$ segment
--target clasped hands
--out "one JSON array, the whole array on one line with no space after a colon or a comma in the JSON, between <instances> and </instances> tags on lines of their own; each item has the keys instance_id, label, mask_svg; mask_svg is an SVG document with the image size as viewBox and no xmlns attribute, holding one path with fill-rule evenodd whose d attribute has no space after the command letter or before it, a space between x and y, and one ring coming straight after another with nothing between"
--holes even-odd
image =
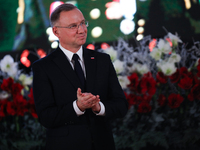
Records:
<instances>
[{"instance_id":1,"label":"clasped hands","mask_svg":"<svg viewBox=\"0 0 200 150\"><path fill-rule=\"evenodd\" d=\"M80 88L78 88L77 93L77 102L76 100L78 108L82 111L85 111L85 109L91 108L93 112L97 112L96 113L100 112L100 110L101 108L99 103L100 101L99 95L96 95L96 96L90 93L82 93Z\"/></svg>"}]
</instances>

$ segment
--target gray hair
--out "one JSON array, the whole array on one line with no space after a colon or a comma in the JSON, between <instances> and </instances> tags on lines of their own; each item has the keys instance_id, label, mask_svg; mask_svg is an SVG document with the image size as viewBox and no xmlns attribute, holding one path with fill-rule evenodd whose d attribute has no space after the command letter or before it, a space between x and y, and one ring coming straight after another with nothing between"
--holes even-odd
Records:
<instances>
[{"instance_id":1,"label":"gray hair","mask_svg":"<svg viewBox=\"0 0 200 150\"><path fill-rule=\"evenodd\" d=\"M70 11L77 8L77 7L72 4L66 3L64 4L62 4L55 8L55 9L52 13L50 17L50 23L52 27L53 27L58 20L59 20L60 14L61 12L66 11Z\"/></svg>"}]
</instances>

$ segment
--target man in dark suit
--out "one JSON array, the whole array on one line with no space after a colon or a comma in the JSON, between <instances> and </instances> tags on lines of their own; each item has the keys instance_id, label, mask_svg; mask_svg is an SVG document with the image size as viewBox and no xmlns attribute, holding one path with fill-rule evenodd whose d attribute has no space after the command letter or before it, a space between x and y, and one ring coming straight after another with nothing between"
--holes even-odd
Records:
<instances>
[{"instance_id":1,"label":"man in dark suit","mask_svg":"<svg viewBox=\"0 0 200 150\"><path fill-rule=\"evenodd\" d=\"M51 23L53 28L53 32L59 39L60 43L58 48L49 55L33 64L33 89L36 108L40 123L47 128L47 137L46 150L114 150L115 148L112 133L109 122L109 120L118 117L122 117L126 114L128 106L123 91L120 86L114 69L111 61L109 55L90 50L81 46L86 42L88 23L79 9L73 5L69 4L63 4L58 6L51 15ZM77 71L77 65L79 65L79 71Z\"/></svg>"}]
</instances>

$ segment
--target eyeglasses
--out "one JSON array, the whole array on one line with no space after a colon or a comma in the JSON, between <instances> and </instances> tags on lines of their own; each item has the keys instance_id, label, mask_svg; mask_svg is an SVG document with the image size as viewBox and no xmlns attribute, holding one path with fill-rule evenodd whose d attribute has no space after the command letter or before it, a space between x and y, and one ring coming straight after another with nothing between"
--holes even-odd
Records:
<instances>
[{"instance_id":1,"label":"eyeglasses","mask_svg":"<svg viewBox=\"0 0 200 150\"><path fill-rule=\"evenodd\" d=\"M75 24L68 27L56 26L54 27L61 28L67 28L73 30L78 30L79 26L82 26L84 28L88 27L89 25L88 21L84 21L79 24L80 25Z\"/></svg>"}]
</instances>

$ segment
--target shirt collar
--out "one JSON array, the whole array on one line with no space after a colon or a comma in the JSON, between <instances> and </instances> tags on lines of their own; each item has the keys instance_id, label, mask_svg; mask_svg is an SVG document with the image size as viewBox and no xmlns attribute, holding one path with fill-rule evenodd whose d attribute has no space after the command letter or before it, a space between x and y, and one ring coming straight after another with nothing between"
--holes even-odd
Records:
<instances>
[{"instance_id":1,"label":"shirt collar","mask_svg":"<svg viewBox=\"0 0 200 150\"><path fill-rule=\"evenodd\" d=\"M59 44L59 47L64 53L70 61L71 61L74 53L64 48ZM76 53L79 57L82 62L83 60L83 52L82 45L80 48Z\"/></svg>"}]
</instances>

